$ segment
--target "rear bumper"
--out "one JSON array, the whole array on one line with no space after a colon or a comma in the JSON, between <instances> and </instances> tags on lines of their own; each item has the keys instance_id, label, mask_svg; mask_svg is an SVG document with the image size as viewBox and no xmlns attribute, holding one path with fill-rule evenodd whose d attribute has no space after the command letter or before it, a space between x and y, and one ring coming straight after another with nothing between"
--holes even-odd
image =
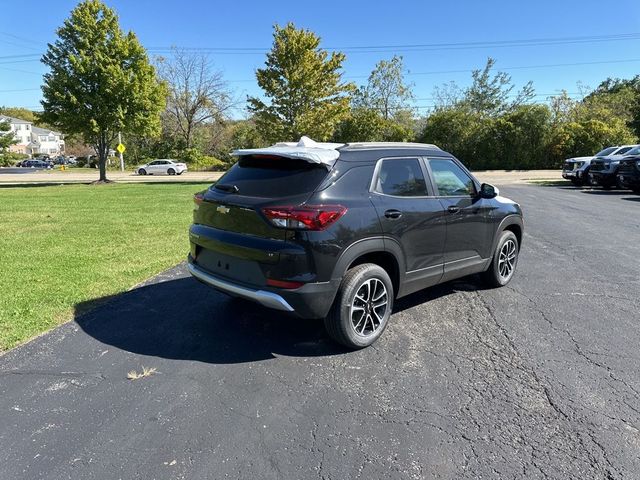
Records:
<instances>
[{"instance_id":1,"label":"rear bumper","mask_svg":"<svg viewBox=\"0 0 640 480\"><path fill-rule=\"evenodd\" d=\"M308 283L297 289L291 290L268 287L268 289L253 288L215 275L198 265L193 263L193 258L189 254L187 267L192 276L204 283L222 292L258 303L268 308L292 313L301 318L310 319L323 318L327 315L336 295L340 281L336 280L326 282Z\"/></svg>"},{"instance_id":2,"label":"rear bumper","mask_svg":"<svg viewBox=\"0 0 640 480\"><path fill-rule=\"evenodd\" d=\"M294 310L284 298L274 293L262 290L253 290L230 282L210 274L192 263L188 262L187 267L192 276L209 285L217 289L226 293L244 298L258 303L266 307L278 310L292 312Z\"/></svg>"}]
</instances>

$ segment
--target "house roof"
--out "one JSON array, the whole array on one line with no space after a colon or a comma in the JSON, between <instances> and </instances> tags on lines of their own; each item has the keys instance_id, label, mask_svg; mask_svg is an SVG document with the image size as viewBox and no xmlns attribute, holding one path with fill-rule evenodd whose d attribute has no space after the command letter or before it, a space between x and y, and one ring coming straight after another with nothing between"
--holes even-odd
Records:
<instances>
[{"instance_id":1,"label":"house roof","mask_svg":"<svg viewBox=\"0 0 640 480\"><path fill-rule=\"evenodd\" d=\"M33 122L28 121L5 115L0 115L0 120L4 121L8 121L13 124L32 124Z\"/></svg>"},{"instance_id":2,"label":"house roof","mask_svg":"<svg viewBox=\"0 0 640 480\"><path fill-rule=\"evenodd\" d=\"M53 131L54 130L44 129L33 125L32 129L33 133L43 135L53 134L56 135L63 135L59 132Z\"/></svg>"}]
</instances>

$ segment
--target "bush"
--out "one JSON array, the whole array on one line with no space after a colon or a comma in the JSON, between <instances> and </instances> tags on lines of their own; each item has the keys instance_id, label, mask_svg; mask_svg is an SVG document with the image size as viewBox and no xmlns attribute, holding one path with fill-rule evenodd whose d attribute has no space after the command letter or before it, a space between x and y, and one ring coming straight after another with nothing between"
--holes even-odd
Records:
<instances>
[{"instance_id":1,"label":"bush","mask_svg":"<svg viewBox=\"0 0 640 480\"><path fill-rule=\"evenodd\" d=\"M13 166L20 161L28 158L28 155L19 153L9 152L0 153L0 167L8 167Z\"/></svg>"},{"instance_id":2,"label":"bush","mask_svg":"<svg viewBox=\"0 0 640 480\"><path fill-rule=\"evenodd\" d=\"M212 171L225 171L229 166L224 162L212 156L203 155L200 151L194 148L190 148L185 150L182 158L188 165L191 170Z\"/></svg>"}]
</instances>

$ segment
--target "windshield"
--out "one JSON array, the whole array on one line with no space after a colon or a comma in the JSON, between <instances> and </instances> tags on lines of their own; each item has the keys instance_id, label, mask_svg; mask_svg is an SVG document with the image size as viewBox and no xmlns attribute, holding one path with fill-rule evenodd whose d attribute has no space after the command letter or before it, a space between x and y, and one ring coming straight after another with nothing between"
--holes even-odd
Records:
<instances>
[{"instance_id":1,"label":"windshield","mask_svg":"<svg viewBox=\"0 0 640 480\"><path fill-rule=\"evenodd\" d=\"M626 152L626 155L639 155L640 153L640 147L636 147Z\"/></svg>"},{"instance_id":2,"label":"windshield","mask_svg":"<svg viewBox=\"0 0 640 480\"><path fill-rule=\"evenodd\" d=\"M634 147L628 146L630 147L627 147L621 148L614 153L616 155L621 155L625 154Z\"/></svg>"},{"instance_id":3,"label":"windshield","mask_svg":"<svg viewBox=\"0 0 640 480\"><path fill-rule=\"evenodd\" d=\"M608 147L595 154L595 156L605 156L610 154L619 148L617 147Z\"/></svg>"}]
</instances>

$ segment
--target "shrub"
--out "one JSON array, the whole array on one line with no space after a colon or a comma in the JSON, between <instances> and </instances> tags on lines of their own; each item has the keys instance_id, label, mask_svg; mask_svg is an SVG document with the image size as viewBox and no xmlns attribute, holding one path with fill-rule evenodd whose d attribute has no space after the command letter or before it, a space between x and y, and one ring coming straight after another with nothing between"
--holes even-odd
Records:
<instances>
[{"instance_id":1,"label":"shrub","mask_svg":"<svg viewBox=\"0 0 640 480\"><path fill-rule=\"evenodd\" d=\"M14 166L18 162L27 158L28 158L28 155L19 153L9 152L0 153L0 167L7 167Z\"/></svg>"},{"instance_id":2,"label":"shrub","mask_svg":"<svg viewBox=\"0 0 640 480\"><path fill-rule=\"evenodd\" d=\"M226 163L212 156L208 156L203 154L198 150L194 148L185 149L182 159L188 164L189 168L193 170L216 171L224 171L228 167Z\"/></svg>"}]
</instances>

